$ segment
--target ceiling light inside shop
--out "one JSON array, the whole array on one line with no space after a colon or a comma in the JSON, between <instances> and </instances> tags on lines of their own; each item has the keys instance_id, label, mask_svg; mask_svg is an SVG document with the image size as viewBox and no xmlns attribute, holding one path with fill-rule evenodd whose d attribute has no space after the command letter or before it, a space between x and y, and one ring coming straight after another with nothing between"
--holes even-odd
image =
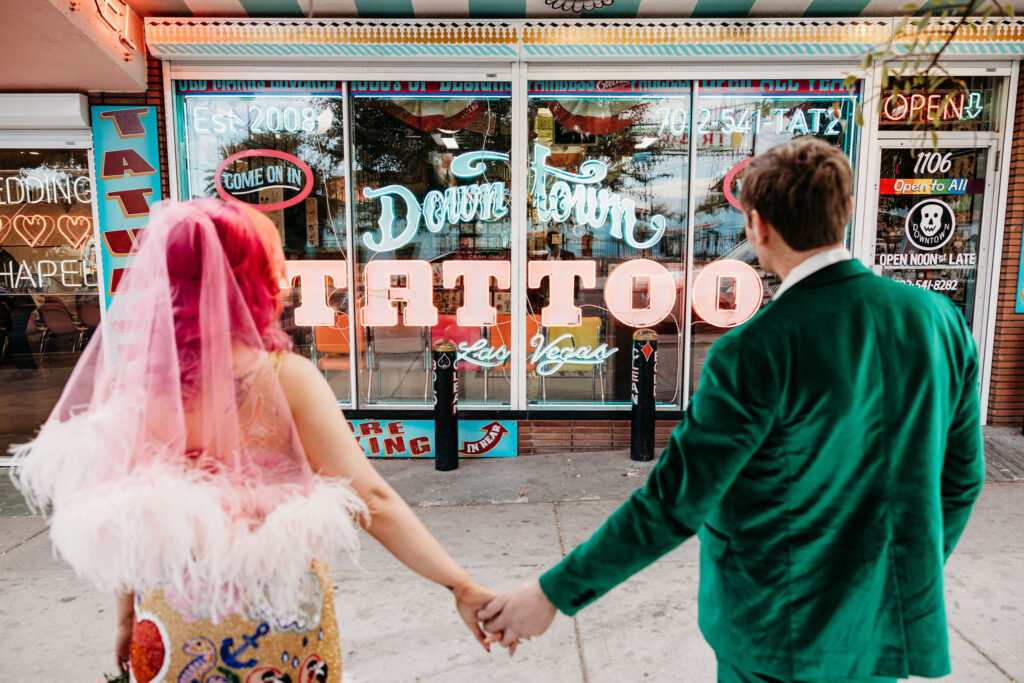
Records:
<instances>
[{"instance_id":1,"label":"ceiling light inside shop","mask_svg":"<svg viewBox=\"0 0 1024 683\"><path fill-rule=\"evenodd\" d=\"M635 150L640 150L645 149L649 147L659 139L657 137L649 136L644 136L634 147Z\"/></svg>"},{"instance_id":2,"label":"ceiling light inside shop","mask_svg":"<svg viewBox=\"0 0 1024 683\"><path fill-rule=\"evenodd\" d=\"M452 150L458 149L459 145L454 137L446 136L442 136L441 139L446 148Z\"/></svg>"}]
</instances>

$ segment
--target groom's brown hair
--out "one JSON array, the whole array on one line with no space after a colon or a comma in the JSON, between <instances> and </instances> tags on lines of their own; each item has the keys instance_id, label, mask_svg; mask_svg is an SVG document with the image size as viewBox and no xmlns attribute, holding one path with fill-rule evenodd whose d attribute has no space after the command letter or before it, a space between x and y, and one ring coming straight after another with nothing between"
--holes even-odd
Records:
<instances>
[{"instance_id":1,"label":"groom's brown hair","mask_svg":"<svg viewBox=\"0 0 1024 683\"><path fill-rule=\"evenodd\" d=\"M770 223L793 250L804 251L842 242L849 214L852 185L852 173L848 159L835 147L817 138L806 136L773 147L752 159L744 173L740 201L746 212L756 209L762 218Z\"/></svg>"}]
</instances>

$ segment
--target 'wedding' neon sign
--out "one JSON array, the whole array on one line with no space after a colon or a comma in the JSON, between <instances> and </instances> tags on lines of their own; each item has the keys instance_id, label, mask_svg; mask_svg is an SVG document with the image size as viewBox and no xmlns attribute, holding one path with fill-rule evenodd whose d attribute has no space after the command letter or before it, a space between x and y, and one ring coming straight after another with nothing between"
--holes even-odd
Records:
<instances>
[{"instance_id":1,"label":"'wedding' neon sign","mask_svg":"<svg viewBox=\"0 0 1024 683\"><path fill-rule=\"evenodd\" d=\"M598 186L607 176L607 164L598 160L584 161L578 174L547 165L552 150L535 142L532 169L533 181L530 193L539 220L563 223L571 220L577 225L599 230L609 223L609 234L637 249L649 249L660 241L667 227L666 217L656 214L651 216L647 224L652 233L647 239L638 240L636 234L637 221L634 200ZM458 186L428 192L421 203L408 188L395 184L379 188L363 188L363 195L370 199L380 199L381 213L377 223L380 234L364 233L362 239L365 246L376 253L400 248L414 239L422 223L434 234L453 224L475 220L496 221L508 215L505 183L501 181ZM485 174L487 161L509 162L509 153L475 150L458 156L451 161L451 171L457 178L467 180ZM395 210L396 197L403 202L405 209L404 226ZM548 188L548 178L555 179Z\"/></svg>"}]
</instances>

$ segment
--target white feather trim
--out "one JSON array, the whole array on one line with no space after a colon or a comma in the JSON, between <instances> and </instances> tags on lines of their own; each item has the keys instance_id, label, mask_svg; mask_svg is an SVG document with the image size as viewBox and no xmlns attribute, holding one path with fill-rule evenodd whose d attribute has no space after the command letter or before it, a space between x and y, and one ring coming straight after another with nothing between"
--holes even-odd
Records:
<instances>
[{"instance_id":1,"label":"white feather trim","mask_svg":"<svg viewBox=\"0 0 1024 683\"><path fill-rule=\"evenodd\" d=\"M169 584L187 607L209 615L215 621L251 604L288 619L314 559L330 560L344 551L357 561L360 541L352 518L368 515L367 507L344 480L315 477L312 488L295 484L255 483L240 490L227 479L192 470L182 470L161 465L129 468L129 454L112 452L128 445L110 438L109 423L94 411L59 423L49 422L34 441L14 448L15 464L12 475L31 505L39 511L53 504L50 533L56 551L82 576L104 591L138 592L159 584ZM260 521L231 511L266 500L269 511ZM99 452L100 444L109 445L109 450Z\"/></svg>"}]
</instances>

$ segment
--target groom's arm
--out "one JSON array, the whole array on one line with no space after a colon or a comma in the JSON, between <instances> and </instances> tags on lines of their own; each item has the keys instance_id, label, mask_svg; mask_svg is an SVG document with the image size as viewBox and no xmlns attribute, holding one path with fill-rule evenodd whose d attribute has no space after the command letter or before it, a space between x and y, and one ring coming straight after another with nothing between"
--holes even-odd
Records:
<instances>
[{"instance_id":1,"label":"groom's arm","mask_svg":"<svg viewBox=\"0 0 1024 683\"><path fill-rule=\"evenodd\" d=\"M762 346L745 343L741 335L734 333L719 340L709 353L696 393L644 486L620 506L591 538L573 550L558 564L540 577L540 586L547 598L561 611L570 616L650 564L694 534L764 440L773 423L777 402L776 378Z\"/></svg>"}]
</instances>

